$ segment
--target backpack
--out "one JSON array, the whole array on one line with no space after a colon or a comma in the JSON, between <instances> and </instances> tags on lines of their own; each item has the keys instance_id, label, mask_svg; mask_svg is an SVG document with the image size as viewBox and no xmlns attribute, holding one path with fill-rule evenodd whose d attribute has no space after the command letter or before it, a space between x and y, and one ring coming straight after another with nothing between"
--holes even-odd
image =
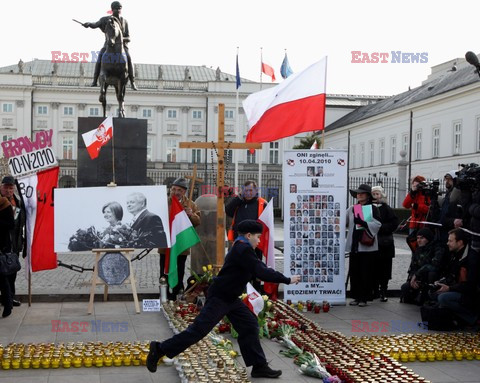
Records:
<instances>
[{"instance_id":1,"label":"backpack","mask_svg":"<svg viewBox=\"0 0 480 383\"><path fill-rule=\"evenodd\" d=\"M421 308L420 310L422 321L429 330L442 331L450 331L456 329L458 325L454 318L452 311L446 308L441 308L437 302L426 302Z\"/></svg>"}]
</instances>

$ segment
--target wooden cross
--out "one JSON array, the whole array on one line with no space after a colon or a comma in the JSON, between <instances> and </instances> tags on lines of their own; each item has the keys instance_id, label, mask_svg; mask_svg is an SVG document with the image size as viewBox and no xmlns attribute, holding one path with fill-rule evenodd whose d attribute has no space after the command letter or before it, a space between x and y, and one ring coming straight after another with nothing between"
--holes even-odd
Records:
<instances>
[{"instance_id":1,"label":"wooden cross","mask_svg":"<svg viewBox=\"0 0 480 383\"><path fill-rule=\"evenodd\" d=\"M197 172L197 166L195 163L193 167L193 172L192 176L186 176L187 179L191 179L190 185L189 188L189 199L188 203L189 207L193 197L193 192L195 187L195 183L197 182L201 183L205 181L204 180L199 178L196 178Z\"/></svg>"},{"instance_id":2,"label":"wooden cross","mask_svg":"<svg viewBox=\"0 0 480 383\"><path fill-rule=\"evenodd\" d=\"M216 259L217 265L222 265L225 254L225 226L224 221L225 217L224 212L224 195L225 149L262 149L262 143L233 143L225 141L225 123L224 118L225 104L219 104L218 109L218 142L179 142L179 148L200 149L215 149L217 153L217 160L218 164L217 171L217 230L216 255Z\"/></svg>"}]
</instances>

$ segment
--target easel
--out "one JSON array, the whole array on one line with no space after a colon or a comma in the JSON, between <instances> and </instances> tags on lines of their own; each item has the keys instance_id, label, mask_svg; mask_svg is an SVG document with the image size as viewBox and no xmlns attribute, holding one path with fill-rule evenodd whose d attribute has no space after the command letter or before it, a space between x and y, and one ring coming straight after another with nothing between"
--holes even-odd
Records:
<instances>
[{"instance_id":1,"label":"easel","mask_svg":"<svg viewBox=\"0 0 480 383\"><path fill-rule=\"evenodd\" d=\"M120 252L125 256L128 261L129 269L129 277L124 283L130 283L132 287L132 293L135 305L136 313L139 314L140 310L136 288L136 284L133 271L131 265L131 256L134 250L133 248L128 248L124 249L92 249L92 252L96 255L93 274L91 282L90 294L90 298L88 308L88 314L91 314L93 310L94 297L95 293L95 289L97 285L104 285L104 302L106 302L108 298L108 284L100 280L98 276L98 263L103 254L110 253L116 253Z\"/></svg>"},{"instance_id":2,"label":"easel","mask_svg":"<svg viewBox=\"0 0 480 383\"><path fill-rule=\"evenodd\" d=\"M224 202L224 180L225 166L224 162L225 156L225 149L262 149L262 143L231 143L225 141L225 104L219 104L218 109L218 142L179 142L179 148L212 149L216 150L217 154L218 167L217 168L217 221L216 236L217 240L216 247L216 262L217 266L222 266L225 254L225 247Z\"/></svg>"}]
</instances>

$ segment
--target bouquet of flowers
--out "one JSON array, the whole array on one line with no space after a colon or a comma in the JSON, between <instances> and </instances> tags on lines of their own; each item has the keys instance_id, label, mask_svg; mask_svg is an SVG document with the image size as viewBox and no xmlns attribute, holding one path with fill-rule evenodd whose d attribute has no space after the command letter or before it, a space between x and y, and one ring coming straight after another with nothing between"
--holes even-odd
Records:
<instances>
[{"instance_id":1,"label":"bouquet of flowers","mask_svg":"<svg viewBox=\"0 0 480 383\"><path fill-rule=\"evenodd\" d=\"M120 224L106 228L102 234L101 239L101 248L127 248L131 247L135 248L138 242L141 238L137 231L125 224Z\"/></svg>"},{"instance_id":2,"label":"bouquet of flowers","mask_svg":"<svg viewBox=\"0 0 480 383\"><path fill-rule=\"evenodd\" d=\"M78 229L75 234L72 235L69 240L68 249L71 251L85 251L100 247L100 237L97 231L94 226L92 226L86 229Z\"/></svg>"}]
</instances>

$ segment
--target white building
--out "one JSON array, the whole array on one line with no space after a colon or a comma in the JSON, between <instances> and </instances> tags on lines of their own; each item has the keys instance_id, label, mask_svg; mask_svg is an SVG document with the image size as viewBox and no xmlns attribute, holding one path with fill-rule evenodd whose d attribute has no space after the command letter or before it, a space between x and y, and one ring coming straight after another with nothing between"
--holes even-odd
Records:
<instances>
[{"instance_id":1,"label":"white building","mask_svg":"<svg viewBox=\"0 0 480 383\"><path fill-rule=\"evenodd\" d=\"M480 163L480 78L473 67L463 59L457 59L432 67L431 75L420 86L370 105L363 106L348 114L326 127L325 136L325 147L349 148L349 166L350 176L366 177L373 174L386 174L390 177L398 177L398 163L401 159L400 153L405 150L409 168L407 174L413 176L420 174L430 179L437 178L442 179L446 172L458 168L461 163Z\"/></svg>"},{"instance_id":2,"label":"white building","mask_svg":"<svg viewBox=\"0 0 480 383\"><path fill-rule=\"evenodd\" d=\"M167 184L180 175L190 174L193 164L198 164L199 176L208 184L213 184L216 157L214 151L197 149L189 150L177 148L180 141L216 141L218 134L218 103L225 103L225 141L237 141L235 136L236 112L236 79L234 75L205 67L165 65L136 64L136 81L139 91L135 92L128 89L125 99L126 117L148 119L147 174L150 183ZM0 136L3 141L22 136L33 136L37 130L54 129L53 143L61 168L60 186L75 186L78 136L77 127L77 117L102 116L102 107L98 101L99 89L90 87L95 63L53 63L47 60L36 60L0 68ZM249 178L257 179L258 163L262 164L263 175L262 186L266 188L279 188L281 184L281 167L283 150L291 149L304 135L264 144L263 149L253 154L246 150L238 153L240 183ZM379 97L367 96L327 95L326 126L359 106L378 101ZM260 84L243 78L239 96L240 104L249 94L260 90ZM243 109L240 107L238 119L240 140L244 140L248 127ZM227 169L226 182L233 184L234 167L232 153L227 156ZM114 91L110 90L107 96L108 112L116 115L117 107ZM264 88L273 85L263 84Z\"/></svg>"}]
</instances>

